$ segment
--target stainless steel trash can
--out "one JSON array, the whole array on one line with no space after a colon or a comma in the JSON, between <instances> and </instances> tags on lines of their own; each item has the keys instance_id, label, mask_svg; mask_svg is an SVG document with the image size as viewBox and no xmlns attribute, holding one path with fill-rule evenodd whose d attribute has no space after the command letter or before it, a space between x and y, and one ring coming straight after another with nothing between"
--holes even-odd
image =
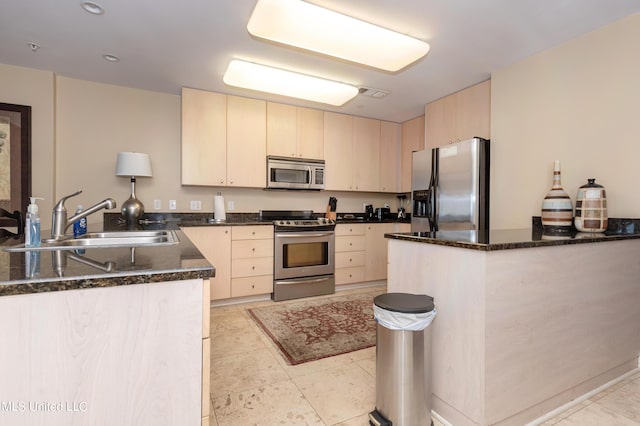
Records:
<instances>
[{"instance_id":1,"label":"stainless steel trash can","mask_svg":"<svg viewBox=\"0 0 640 426\"><path fill-rule=\"evenodd\" d=\"M369 424L375 426L405 426L432 425L431 412L431 331L429 326L436 314L434 300L431 296L402 293L388 293L375 297L374 302L374 315L377 323L376 350L376 408L369 415Z\"/></svg>"}]
</instances>

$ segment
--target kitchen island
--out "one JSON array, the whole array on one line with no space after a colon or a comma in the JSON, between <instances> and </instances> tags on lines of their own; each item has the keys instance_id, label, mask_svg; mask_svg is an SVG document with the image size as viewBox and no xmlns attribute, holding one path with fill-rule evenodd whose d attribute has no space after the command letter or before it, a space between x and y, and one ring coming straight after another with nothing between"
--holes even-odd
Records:
<instances>
[{"instance_id":1,"label":"kitchen island","mask_svg":"<svg viewBox=\"0 0 640 426\"><path fill-rule=\"evenodd\" d=\"M524 425L637 369L640 344L640 233L544 235L541 229L493 231L485 235L461 232L387 234L389 249L388 291L432 295L439 313L432 324L432 382L434 411L453 425Z\"/></svg>"},{"instance_id":2,"label":"kitchen island","mask_svg":"<svg viewBox=\"0 0 640 426\"><path fill-rule=\"evenodd\" d=\"M208 413L209 301L208 279L214 272L212 267L180 231L175 231L181 241L177 244L153 247L92 248L73 250L12 252L0 251L0 378L0 424L23 425L151 424L158 425L200 425ZM19 244L21 240L5 239L0 244L0 249Z\"/></svg>"}]
</instances>

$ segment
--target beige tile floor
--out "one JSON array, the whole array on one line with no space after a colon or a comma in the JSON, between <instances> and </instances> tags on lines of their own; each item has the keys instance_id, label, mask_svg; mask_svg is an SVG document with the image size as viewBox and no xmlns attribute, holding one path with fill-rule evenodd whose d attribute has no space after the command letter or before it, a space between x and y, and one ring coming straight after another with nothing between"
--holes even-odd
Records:
<instances>
[{"instance_id":1,"label":"beige tile floor","mask_svg":"<svg viewBox=\"0 0 640 426\"><path fill-rule=\"evenodd\" d=\"M375 407L375 347L295 366L288 365L271 341L258 329L246 312L246 308L275 303L271 300L211 308L211 426L285 425L354 426L368 426L368 413ZM570 426L575 425L586 426L633 425L640 426L640 373L636 373L625 380L586 400L542 424L546 425ZM339 294L378 292L382 287L370 287L361 289L344 291ZM434 426L443 426L435 418Z\"/></svg>"}]
</instances>

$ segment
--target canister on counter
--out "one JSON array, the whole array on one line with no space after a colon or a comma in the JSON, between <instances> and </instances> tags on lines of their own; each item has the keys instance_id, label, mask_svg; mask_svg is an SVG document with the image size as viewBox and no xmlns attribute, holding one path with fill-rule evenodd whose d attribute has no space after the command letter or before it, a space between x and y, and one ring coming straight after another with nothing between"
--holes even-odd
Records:
<instances>
[{"instance_id":1,"label":"canister on counter","mask_svg":"<svg viewBox=\"0 0 640 426\"><path fill-rule=\"evenodd\" d=\"M608 222L606 192L603 186L595 183L596 178L589 178L588 183L579 187L576 198L575 217L574 221L576 229L581 232L603 233L607 228Z\"/></svg>"}]
</instances>

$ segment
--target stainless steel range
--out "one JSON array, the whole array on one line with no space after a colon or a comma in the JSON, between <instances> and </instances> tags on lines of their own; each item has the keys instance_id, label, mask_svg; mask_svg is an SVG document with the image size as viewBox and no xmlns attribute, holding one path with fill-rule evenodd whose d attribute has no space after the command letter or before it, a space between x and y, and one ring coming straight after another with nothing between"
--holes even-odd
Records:
<instances>
[{"instance_id":1,"label":"stainless steel range","mask_svg":"<svg viewBox=\"0 0 640 426\"><path fill-rule=\"evenodd\" d=\"M274 232L274 289L272 298L276 301L335 293L335 221L324 218L315 218L313 212L309 210L297 211L266 211L260 211L261 220L272 221L275 227Z\"/></svg>"}]
</instances>

